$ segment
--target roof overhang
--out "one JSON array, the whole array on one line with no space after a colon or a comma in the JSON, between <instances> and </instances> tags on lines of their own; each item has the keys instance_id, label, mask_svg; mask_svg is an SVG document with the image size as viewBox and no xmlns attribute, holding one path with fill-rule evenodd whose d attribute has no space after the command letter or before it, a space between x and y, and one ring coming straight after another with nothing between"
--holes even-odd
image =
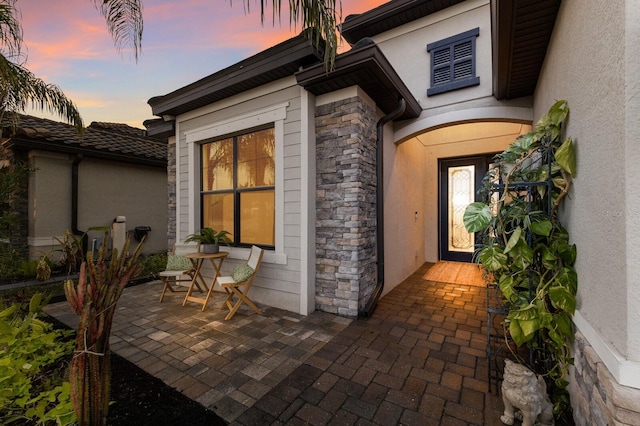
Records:
<instances>
[{"instance_id":1,"label":"roof overhang","mask_svg":"<svg viewBox=\"0 0 640 426\"><path fill-rule=\"evenodd\" d=\"M166 95L151 98L148 102L152 109L153 116L176 116L216 102L221 100L277 80L292 75L302 67L322 61L323 54L313 46L313 41L309 36L307 31L301 34L272 47L244 60Z\"/></svg>"},{"instance_id":2,"label":"roof overhang","mask_svg":"<svg viewBox=\"0 0 640 426\"><path fill-rule=\"evenodd\" d=\"M328 72L322 63L310 67L295 74L298 84L316 96L353 86L358 86L367 93L381 110L386 114L396 109L401 98L406 100L406 111L398 118L399 120L419 117L422 108L390 64L377 45L371 43L362 47L353 49L340 55L336 58L334 71Z\"/></svg>"},{"instance_id":3,"label":"roof overhang","mask_svg":"<svg viewBox=\"0 0 640 426\"><path fill-rule=\"evenodd\" d=\"M175 120L173 119L167 120L160 118L156 119L152 119L146 120L143 123L149 136L161 138L165 139L175 135Z\"/></svg>"},{"instance_id":4,"label":"roof overhang","mask_svg":"<svg viewBox=\"0 0 640 426\"><path fill-rule=\"evenodd\" d=\"M45 139L41 138L22 138L18 136L14 136L6 140L1 144L6 148L18 151L30 151L34 150L61 153L75 156L81 155L87 158L94 158L112 161L142 165L155 167L166 168L167 164L166 159L161 159L132 155L129 153L123 153L115 151L99 150L75 145L63 144Z\"/></svg>"},{"instance_id":5,"label":"roof overhang","mask_svg":"<svg viewBox=\"0 0 640 426\"><path fill-rule=\"evenodd\" d=\"M493 67L493 84L494 96L498 99L512 99L530 95L534 93L550 39L552 34L561 0L491 0Z\"/></svg>"},{"instance_id":6,"label":"roof overhang","mask_svg":"<svg viewBox=\"0 0 640 426\"><path fill-rule=\"evenodd\" d=\"M341 27L341 36L351 44L353 44L365 37L372 37L376 35L437 12L464 1L465 0L394 0L361 14L347 16Z\"/></svg>"}]
</instances>

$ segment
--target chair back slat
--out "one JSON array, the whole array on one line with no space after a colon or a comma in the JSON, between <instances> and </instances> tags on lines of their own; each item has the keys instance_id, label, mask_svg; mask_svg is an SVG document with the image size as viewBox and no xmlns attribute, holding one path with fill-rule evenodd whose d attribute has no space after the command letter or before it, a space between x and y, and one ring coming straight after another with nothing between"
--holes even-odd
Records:
<instances>
[{"instance_id":1,"label":"chair back slat","mask_svg":"<svg viewBox=\"0 0 640 426\"><path fill-rule=\"evenodd\" d=\"M197 243L176 243L174 246L174 255L185 255L191 253L198 252L199 250L199 244Z\"/></svg>"},{"instance_id":2,"label":"chair back slat","mask_svg":"<svg viewBox=\"0 0 640 426\"><path fill-rule=\"evenodd\" d=\"M256 246L252 246L249 259L248 258L247 265L250 267L255 270L256 270L261 260L264 250Z\"/></svg>"}]
</instances>

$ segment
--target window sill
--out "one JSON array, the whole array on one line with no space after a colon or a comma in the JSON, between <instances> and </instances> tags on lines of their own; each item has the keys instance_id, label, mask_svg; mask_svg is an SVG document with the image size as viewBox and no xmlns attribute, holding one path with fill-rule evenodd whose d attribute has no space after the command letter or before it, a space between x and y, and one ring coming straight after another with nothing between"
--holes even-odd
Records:
<instances>
[{"instance_id":1,"label":"window sill","mask_svg":"<svg viewBox=\"0 0 640 426\"><path fill-rule=\"evenodd\" d=\"M427 96L430 96L438 94L456 90L472 86L476 86L480 84L480 78L476 76L476 77L469 78L462 80L455 81L439 85L432 87L427 90Z\"/></svg>"},{"instance_id":2,"label":"window sill","mask_svg":"<svg viewBox=\"0 0 640 426\"><path fill-rule=\"evenodd\" d=\"M288 264L287 263L287 257L286 253L282 252L278 252L274 250L265 250L262 261L265 263L284 265ZM229 253L228 259L248 260L251 248L239 247L221 247L221 251L225 251Z\"/></svg>"}]
</instances>

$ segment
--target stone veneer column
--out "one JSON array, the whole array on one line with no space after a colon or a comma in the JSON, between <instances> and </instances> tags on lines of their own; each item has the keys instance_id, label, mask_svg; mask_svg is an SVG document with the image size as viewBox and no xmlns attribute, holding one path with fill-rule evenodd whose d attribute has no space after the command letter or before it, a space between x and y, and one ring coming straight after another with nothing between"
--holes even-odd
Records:
<instances>
[{"instance_id":1,"label":"stone veneer column","mask_svg":"<svg viewBox=\"0 0 640 426\"><path fill-rule=\"evenodd\" d=\"M578 332L576 336L575 348L575 367L571 370L570 387L571 401L574 411L574 419L577 425L640 425L640 389L631 388L618 384L607 368L582 334Z\"/></svg>"},{"instance_id":2,"label":"stone veneer column","mask_svg":"<svg viewBox=\"0 0 640 426\"><path fill-rule=\"evenodd\" d=\"M170 251L176 241L176 175L176 147L175 138L169 138L167 146L167 182L168 207L167 218L167 247Z\"/></svg>"},{"instance_id":3,"label":"stone veneer column","mask_svg":"<svg viewBox=\"0 0 640 426\"><path fill-rule=\"evenodd\" d=\"M376 285L376 222L375 111L359 96L320 106L316 110L316 161L317 165L316 180L317 185L316 206L316 309L354 318L364 306Z\"/></svg>"}]
</instances>

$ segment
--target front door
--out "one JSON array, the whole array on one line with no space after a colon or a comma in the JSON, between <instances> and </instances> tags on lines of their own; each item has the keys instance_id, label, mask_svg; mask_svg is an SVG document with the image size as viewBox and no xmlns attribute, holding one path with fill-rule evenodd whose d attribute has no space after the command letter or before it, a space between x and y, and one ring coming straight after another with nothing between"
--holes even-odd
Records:
<instances>
[{"instance_id":1,"label":"front door","mask_svg":"<svg viewBox=\"0 0 640 426\"><path fill-rule=\"evenodd\" d=\"M474 253L475 235L466 231L463 221L464 211L469 204L477 200L479 190L491 159L492 155L439 160L439 256L441 260L471 262Z\"/></svg>"}]
</instances>

